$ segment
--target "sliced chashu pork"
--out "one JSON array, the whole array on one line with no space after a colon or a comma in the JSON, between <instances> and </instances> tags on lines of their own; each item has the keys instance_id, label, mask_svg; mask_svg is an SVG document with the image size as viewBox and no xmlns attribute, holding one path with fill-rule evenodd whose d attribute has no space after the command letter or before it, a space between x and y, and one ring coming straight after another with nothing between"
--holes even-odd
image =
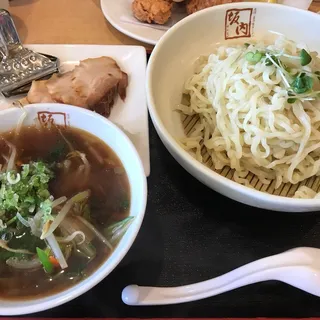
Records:
<instances>
[{"instance_id":1,"label":"sliced chashu pork","mask_svg":"<svg viewBox=\"0 0 320 320\"><path fill-rule=\"evenodd\" d=\"M46 84L48 80L42 80L40 81L33 81L27 97L28 102L31 103L47 103L54 102L51 96L48 91Z\"/></svg>"},{"instance_id":2,"label":"sliced chashu pork","mask_svg":"<svg viewBox=\"0 0 320 320\"><path fill-rule=\"evenodd\" d=\"M105 116L109 116L115 99L118 94L123 101L126 96L126 89L128 85L128 76L120 69L115 60L108 57L101 57L81 61L79 65L74 68L74 70L61 75L54 75L49 80L39 81L34 81L28 94L27 99L30 103L49 102L55 102L73 105L89 109L97 112Z\"/></svg>"}]
</instances>

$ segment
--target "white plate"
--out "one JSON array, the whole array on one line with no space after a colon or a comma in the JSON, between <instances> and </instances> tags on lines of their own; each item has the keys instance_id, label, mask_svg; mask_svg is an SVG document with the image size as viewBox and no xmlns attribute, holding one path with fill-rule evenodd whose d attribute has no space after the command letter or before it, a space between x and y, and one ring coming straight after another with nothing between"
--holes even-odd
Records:
<instances>
[{"instance_id":1,"label":"white plate","mask_svg":"<svg viewBox=\"0 0 320 320\"><path fill-rule=\"evenodd\" d=\"M101 0L101 6L103 13L106 18L116 29L130 37L149 44L155 45L162 36L167 30L171 26L186 16L186 12L179 12L179 10L174 10L170 19L168 23L163 26L152 24L151 25L139 23L134 17L131 10L131 6L132 0ZM131 21L134 23L126 22L126 21Z\"/></svg>"},{"instance_id":2,"label":"white plate","mask_svg":"<svg viewBox=\"0 0 320 320\"><path fill-rule=\"evenodd\" d=\"M163 27L155 24L143 24L138 22L134 17L131 10L131 4L133 0L100 0L102 10L105 17L110 23L114 27L121 32L137 40L150 44L155 45L169 28L174 24L185 17L188 14L182 9L174 8L170 20ZM313 0L278 0L279 3L303 9L308 9L312 1Z\"/></svg>"},{"instance_id":3,"label":"white plate","mask_svg":"<svg viewBox=\"0 0 320 320\"><path fill-rule=\"evenodd\" d=\"M60 58L60 68L62 72L72 69L81 60L88 58L93 58L103 56L108 56L116 60L122 70L128 74L129 80L129 84L127 90L127 96L124 102L117 98L111 112L109 119L123 130L132 141L136 148L140 156L143 163L146 176L150 175L149 142L148 117L145 92L146 53L144 47L134 46L118 46L96 45L27 45L26 47L38 52L52 55ZM15 99L11 99L0 100L0 109L8 108Z\"/></svg>"}]
</instances>

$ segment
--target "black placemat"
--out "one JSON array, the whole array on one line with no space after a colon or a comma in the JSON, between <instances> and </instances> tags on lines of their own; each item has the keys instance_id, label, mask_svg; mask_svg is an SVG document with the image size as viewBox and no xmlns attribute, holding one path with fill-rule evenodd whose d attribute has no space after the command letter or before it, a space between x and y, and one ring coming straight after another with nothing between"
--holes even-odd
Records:
<instances>
[{"instance_id":1,"label":"black placemat","mask_svg":"<svg viewBox=\"0 0 320 320\"><path fill-rule=\"evenodd\" d=\"M320 299L278 282L269 282L253 285L200 301L186 304L156 307L128 307L121 302L121 290L129 284L168 286L189 284L216 276L259 258L278 253L297 246L311 246L320 247L320 216L316 214L289 214L264 211L237 203L224 197L204 186L186 172L169 154L158 137L150 120L151 175L148 180L148 204L144 222L135 243L123 261L104 281L82 296L62 306L31 316L52 317L259 317L301 317L320 316Z\"/></svg>"}]
</instances>

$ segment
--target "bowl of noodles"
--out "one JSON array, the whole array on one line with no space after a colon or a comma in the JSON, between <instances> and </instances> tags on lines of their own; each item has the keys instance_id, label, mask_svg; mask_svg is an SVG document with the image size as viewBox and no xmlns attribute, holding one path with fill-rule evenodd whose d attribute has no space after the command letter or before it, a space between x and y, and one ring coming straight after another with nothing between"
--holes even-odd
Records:
<instances>
[{"instance_id":1,"label":"bowl of noodles","mask_svg":"<svg viewBox=\"0 0 320 320\"><path fill-rule=\"evenodd\" d=\"M295 212L314 211L320 208L320 59L318 55L320 47L315 41L320 23L320 16L314 13L276 4L260 3L232 3L203 10L179 22L164 35L156 46L150 58L147 73L147 93L150 115L160 138L174 158L191 174L207 186L234 200L253 206L271 210Z\"/></svg>"}]
</instances>

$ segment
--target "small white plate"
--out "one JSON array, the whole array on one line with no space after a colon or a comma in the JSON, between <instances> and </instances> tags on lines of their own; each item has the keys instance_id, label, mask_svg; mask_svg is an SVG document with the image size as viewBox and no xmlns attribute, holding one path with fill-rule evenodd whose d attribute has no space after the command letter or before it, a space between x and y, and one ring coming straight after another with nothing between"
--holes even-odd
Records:
<instances>
[{"instance_id":1,"label":"small white plate","mask_svg":"<svg viewBox=\"0 0 320 320\"><path fill-rule=\"evenodd\" d=\"M114 27L121 32L137 40L150 44L155 45L168 29L174 24L186 16L185 10L181 11L177 7L173 9L172 15L168 23L162 26L154 24L146 24L140 23L135 18L132 13L131 6L133 0L101 0L101 6L103 13L105 17L110 23Z\"/></svg>"},{"instance_id":2,"label":"small white plate","mask_svg":"<svg viewBox=\"0 0 320 320\"><path fill-rule=\"evenodd\" d=\"M145 48L137 46L118 46L96 45L27 45L25 46L37 52L49 54L58 57L60 61L60 71L64 72L72 69L82 60L88 58L94 58L102 56L108 56L115 59L121 69L128 74L129 80L125 102L117 98L111 112L109 119L123 130L131 140L135 146L140 156L143 163L146 176L150 175L149 139L148 118L145 89L146 74L146 53ZM11 98L0 101L0 109L8 108L17 97Z\"/></svg>"},{"instance_id":3,"label":"small white plate","mask_svg":"<svg viewBox=\"0 0 320 320\"><path fill-rule=\"evenodd\" d=\"M166 24L162 26L155 24L149 24L141 23L137 20L135 18L132 13L131 6L133 0L100 0L102 11L105 17L113 27L130 37L135 39L155 46L157 43L169 28L187 15L183 6L177 6L173 9L171 18ZM278 3L307 10L313 0L279 0Z\"/></svg>"}]
</instances>

